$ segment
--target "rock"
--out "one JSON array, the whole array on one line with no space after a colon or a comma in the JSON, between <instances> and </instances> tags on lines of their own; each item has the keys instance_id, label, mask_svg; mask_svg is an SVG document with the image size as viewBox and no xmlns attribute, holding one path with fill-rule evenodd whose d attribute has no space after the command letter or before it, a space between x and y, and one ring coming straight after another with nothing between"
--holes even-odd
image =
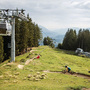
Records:
<instances>
[{"instance_id":1,"label":"rock","mask_svg":"<svg viewBox=\"0 0 90 90\"><path fill-rule=\"evenodd\" d=\"M2 75L1 74L0 79L3 79L4 76Z\"/></svg>"},{"instance_id":2,"label":"rock","mask_svg":"<svg viewBox=\"0 0 90 90\"><path fill-rule=\"evenodd\" d=\"M17 76L14 75L11 77L17 79Z\"/></svg>"},{"instance_id":3,"label":"rock","mask_svg":"<svg viewBox=\"0 0 90 90\"><path fill-rule=\"evenodd\" d=\"M39 81L41 79L35 79L35 81Z\"/></svg>"},{"instance_id":4,"label":"rock","mask_svg":"<svg viewBox=\"0 0 90 90\"><path fill-rule=\"evenodd\" d=\"M31 70L30 68L30 72L33 72L32 68Z\"/></svg>"},{"instance_id":5,"label":"rock","mask_svg":"<svg viewBox=\"0 0 90 90\"><path fill-rule=\"evenodd\" d=\"M9 75L10 78L12 78L12 75Z\"/></svg>"},{"instance_id":6,"label":"rock","mask_svg":"<svg viewBox=\"0 0 90 90\"><path fill-rule=\"evenodd\" d=\"M26 77L31 78L33 76L30 74Z\"/></svg>"},{"instance_id":7,"label":"rock","mask_svg":"<svg viewBox=\"0 0 90 90\"><path fill-rule=\"evenodd\" d=\"M18 67L19 69L23 69L24 67L24 65L20 65L19 63Z\"/></svg>"},{"instance_id":8,"label":"rock","mask_svg":"<svg viewBox=\"0 0 90 90\"><path fill-rule=\"evenodd\" d=\"M29 68L25 68L25 70L29 70Z\"/></svg>"},{"instance_id":9,"label":"rock","mask_svg":"<svg viewBox=\"0 0 90 90\"><path fill-rule=\"evenodd\" d=\"M8 83L7 79L6 81L5 79L4 83Z\"/></svg>"},{"instance_id":10,"label":"rock","mask_svg":"<svg viewBox=\"0 0 90 90\"><path fill-rule=\"evenodd\" d=\"M21 73L17 72L13 75L19 75Z\"/></svg>"},{"instance_id":11,"label":"rock","mask_svg":"<svg viewBox=\"0 0 90 90\"><path fill-rule=\"evenodd\" d=\"M40 78L41 79L45 79L45 74L42 74Z\"/></svg>"},{"instance_id":12,"label":"rock","mask_svg":"<svg viewBox=\"0 0 90 90\"><path fill-rule=\"evenodd\" d=\"M18 81L19 80L14 80L13 83L17 83Z\"/></svg>"},{"instance_id":13,"label":"rock","mask_svg":"<svg viewBox=\"0 0 90 90\"><path fill-rule=\"evenodd\" d=\"M10 80L10 78L8 77L6 78L4 79L6 80Z\"/></svg>"},{"instance_id":14,"label":"rock","mask_svg":"<svg viewBox=\"0 0 90 90\"><path fill-rule=\"evenodd\" d=\"M9 73L7 72L3 73L6 75L9 75Z\"/></svg>"},{"instance_id":15,"label":"rock","mask_svg":"<svg viewBox=\"0 0 90 90\"><path fill-rule=\"evenodd\" d=\"M27 79L30 81L33 79L29 78Z\"/></svg>"},{"instance_id":16,"label":"rock","mask_svg":"<svg viewBox=\"0 0 90 90\"><path fill-rule=\"evenodd\" d=\"M43 76L45 76L45 74L40 75Z\"/></svg>"},{"instance_id":17,"label":"rock","mask_svg":"<svg viewBox=\"0 0 90 90\"><path fill-rule=\"evenodd\" d=\"M37 75L40 75L40 72L37 72Z\"/></svg>"},{"instance_id":18,"label":"rock","mask_svg":"<svg viewBox=\"0 0 90 90\"><path fill-rule=\"evenodd\" d=\"M34 77L32 77L32 79L34 82L36 78Z\"/></svg>"},{"instance_id":19,"label":"rock","mask_svg":"<svg viewBox=\"0 0 90 90\"><path fill-rule=\"evenodd\" d=\"M23 80L26 80L28 78L24 77Z\"/></svg>"},{"instance_id":20,"label":"rock","mask_svg":"<svg viewBox=\"0 0 90 90\"><path fill-rule=\"evenodd\" d=\"M36 74L32 76L34 77L38 76L36 75Z\"/></svg>"},{"instance_id":21,"label":"rock","mask_svg":"<svg viewBox=\"0 0 90 90\"><path fill-rule=\"evenodd\" d=\"M42 76L38 75L37 74L36 79L40 79L41 77Z\"/></svg>"}]
</instances>

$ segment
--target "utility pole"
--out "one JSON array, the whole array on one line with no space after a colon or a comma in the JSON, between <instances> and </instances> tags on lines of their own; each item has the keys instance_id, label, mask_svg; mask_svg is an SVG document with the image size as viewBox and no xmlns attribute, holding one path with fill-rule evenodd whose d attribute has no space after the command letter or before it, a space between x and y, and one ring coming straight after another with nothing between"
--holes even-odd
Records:
<instances>
[{"instance_id":1,"label":"utility pole","mask_svg":"<svg viewBox=\"0 0 90 90\"><path fill-rule=\"evenodd\" d=\"M10 18L12 27L11 34L11 62L15 62L15 18L17 17L23 20L28 21L27 17L25 17L25 16L22 12L26 10L20 9L22 10L14 9L0 9L0 18L8 21Z\"/></svg>"}]
</instances>

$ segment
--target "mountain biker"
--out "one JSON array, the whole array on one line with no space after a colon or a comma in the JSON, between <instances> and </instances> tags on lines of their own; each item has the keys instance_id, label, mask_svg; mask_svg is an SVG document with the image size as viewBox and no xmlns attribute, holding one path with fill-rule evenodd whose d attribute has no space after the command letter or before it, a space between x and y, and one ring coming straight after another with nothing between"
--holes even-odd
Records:
<instances>
[{"instance_id":1,"label":"mountain biker","mask_svg":"<svg viewBox=\"0 0 90 90\"><path fill-rule=\"evenodd\" d=\"M71 70L71 68L67 66L65 66L66 70L66 71L70 72Z\"/></svg>"}]
</instances>

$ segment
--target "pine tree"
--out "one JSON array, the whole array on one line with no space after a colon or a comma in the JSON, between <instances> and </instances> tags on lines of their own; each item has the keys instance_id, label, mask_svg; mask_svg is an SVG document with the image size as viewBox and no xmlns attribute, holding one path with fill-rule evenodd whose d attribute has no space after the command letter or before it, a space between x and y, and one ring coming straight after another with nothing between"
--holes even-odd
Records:
<instances>
[{"instance_id":1,"label":"pine tree","mask_svg":"<svg viewBox=\"0 0 90 90\"><path fill-rule=\"evenodd\" d=\"M53 39L47 36L47 37L44 38L43 43L44 45L48 45L52 47L53 49L55 47L53 41Z\"/></svg>"},{"instance_id":2,"label":"pine tree","mask_svg":"<svg viewBox=\"0 0 90 90\"><path fill-rule=\"evenodd\" d=\"M36 23L36 26L34 22L33 26L34 34L33 33L34 40L33 38L34 43L33 41L34 45L35 46L37 46L35 47L39 46L39 40L43 39L42 38L41 34L41 30Z\"/></svg>"},{"instance_id":3,"label":"pine tree","mask_svg":"<svg viewBox=\"0 0 90 90\"><path fill-rule=\"evenodd\" d=\"M1 35L0 38L0 64L2 62L4 58L3 55L4 50L3 49L3 39Z\"/></svg>"},{"instance_id":4,"label":"pine tree","mask_svg":"<svg viewBox=\"0 0 90 90\"><path fill-rule=\"evenodd\" d=\"M81 48L82 44L81 46L82 41L82 37L81 39L82 33L82 29L80 29L78 33L77 43L79 48Z\"/></svg>"},{"instance_id":5,"label":"pine tree","mask_svg":"<svg viewBox=\"0 0 90 90\"><path fill-rule=\"evenodd\" d=\"M30 20L26 23L28 24L28 28L29 32L27 33L29 33L28 38L28 47L30 47L34 46L33 42L34 36L33 38L34 33L33 26L31 18L30 19L28 14L27 18Z\"/></svg>"},{"instance_id":6,"label":"pine tree","mask_svg":"<svg viewBox=\"0 0 90 90\"><path fill-rule=\"evenodd\" d=\"M75 30L71 29L69 31L69 28L65 35L62 46L63 46L63 49L70 50L75 50L76 48L77 37L76 32Z\"/></svg>"},{"instance_id":7,"label":"pine tree","mask_svg":"<svg viewBox=\"0 0 90 90\"><path fill-rule=\"evenodd\" d=\"M78 35L77 43L79 48L81 48L85 51L90 51L90 33L88 29L84 30L86 29L81 30L83 29L80 29Z\"/></svg>"},{"instance_id":8,"label":"pine tree","mask_svg":"<svg viewBox=\"0 0 90 90\"><path fill-rule=\"evenodd\" d=\"M21 21L20 26L20 35L19 48L20 52L25 52L23 51L27 48L28 44L27 41L28 43L28 31L30 30L28 30L26 21Z\"/></svg>"},{"instance_id":9,"label":"pine tree","mask_svg":"<svg viewBox=\"0 0 90 90\"><path fill-rule=\"evenodd\" d=\"M16 56L19 55L19 48L20 36L20 22L17 17L15 20L15 47L16 51L15 49L16 53Z\"/></svg>"}]
</instances>

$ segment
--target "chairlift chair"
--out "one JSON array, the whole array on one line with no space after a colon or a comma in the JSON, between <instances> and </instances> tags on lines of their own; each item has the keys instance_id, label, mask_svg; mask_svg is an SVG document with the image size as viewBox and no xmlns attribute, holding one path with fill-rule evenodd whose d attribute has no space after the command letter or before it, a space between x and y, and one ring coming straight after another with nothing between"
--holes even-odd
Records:
<instances>
[{"instance_id":1,"label":"chairlift chair","mask_svg":"<svg viewBox=\"0 0 90 90\"><path fill-rule=\"evenodd\" d=\"M5 20L0 20L0 35L5 36L10 36L11 34L11 27L10 23Z\"/></svg>"}]
</instances>

